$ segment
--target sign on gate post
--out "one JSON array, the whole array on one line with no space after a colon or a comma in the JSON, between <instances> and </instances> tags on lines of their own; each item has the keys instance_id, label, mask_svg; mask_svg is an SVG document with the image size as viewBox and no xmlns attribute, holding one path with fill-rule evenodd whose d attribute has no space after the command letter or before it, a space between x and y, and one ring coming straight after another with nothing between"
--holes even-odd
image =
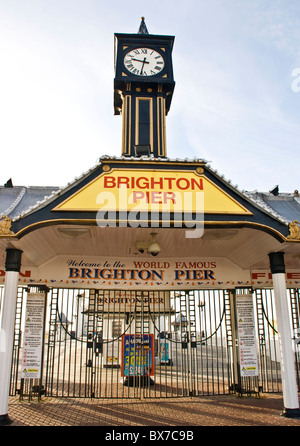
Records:
<instances>
[{"instance_id":1,"label":"sign on gate post","mask_svg":"<svg viewBox=\"0 0 300 446\"><path fill-rule=\"evenodd\" d=\"M21 377L24 378L41 378L41 373L42 348L43 338L43 329L44 313L45 297L44 293L28 293L27 298L24 333L23 354Z\"/></svg>"},{"instance_id":2,"label":"sign on gate post","mask_svg":"<svg viewBox=\"0 0 300 446\"><path fill-rule=\"evenodd\" d=\"M258 376L258 368L257 347L254 321L253 308L252 294L237 294L236 297L237 319L240 363L240 371L241 377L249 377Z\"/></svg>"}]
</instances>

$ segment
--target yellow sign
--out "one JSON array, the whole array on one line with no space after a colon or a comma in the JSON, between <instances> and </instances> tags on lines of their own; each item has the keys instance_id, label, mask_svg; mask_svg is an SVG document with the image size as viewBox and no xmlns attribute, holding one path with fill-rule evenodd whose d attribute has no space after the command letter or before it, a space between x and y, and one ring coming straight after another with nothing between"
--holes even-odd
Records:
<instances>
[{"instance_id":1,"label":"yellow sign","mask_svg":"<svg viewBox=\"0 0 300 446\"><path fill-rule=\"evenodd\" d=\"M54 209L60 211L93 211L106 210L123 211L180 212L200 212L214 214L251 214L248 210L210 180L203 175L198 175L195 171L141 170L114 169L103 173Z\"/></svg>"}]
</instances>

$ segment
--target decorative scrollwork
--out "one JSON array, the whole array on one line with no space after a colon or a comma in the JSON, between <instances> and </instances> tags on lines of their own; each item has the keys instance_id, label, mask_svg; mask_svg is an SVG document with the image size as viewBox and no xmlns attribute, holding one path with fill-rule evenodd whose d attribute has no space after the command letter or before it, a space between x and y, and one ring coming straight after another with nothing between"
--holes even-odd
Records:
<instances>
[{"instance_id":1,"label":"decorative scrollwork","mask_svg":"<svg viewBox=\"0 0 300 446\"><path fill-rule=\"evenodd\" d=\"M4 215L0 217L0 236L4 236L13 235L15 234L11 231L12 222L12 219L9 217L5 215Z\"/></svg>"},{"instance_id":2,"label":"decorative scrollwork","mask_svg":"<svg viewBox=\"0 0 300 446\"><path fill-rule=\"evenodd\" d=\"M289 229L290 233L287 237L288 240L300 240L300 228L299 224L300 224L297 220L295 220L289 224Z\"/></svg>"}]
</instances>

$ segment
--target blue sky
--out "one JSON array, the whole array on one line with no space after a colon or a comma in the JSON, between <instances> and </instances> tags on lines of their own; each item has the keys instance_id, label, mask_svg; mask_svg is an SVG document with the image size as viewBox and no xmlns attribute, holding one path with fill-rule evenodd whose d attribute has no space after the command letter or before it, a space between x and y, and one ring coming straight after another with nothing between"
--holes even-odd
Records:
<instances>
[{"instance_id":1,"label":"blue sky","mask_svg":"<svg viewBox=\"0 0 300 446\"><path fill-rule=\"evenodd\" d=\"M169 158L202 158L241 189L268 191L278 183L281 193L300 189L299 172L300 116L300 0L154 0L150 1L64 0L0 0L0 49L1 59L0 82L0 145L1 149L0 184L4 184L11 177L15 185L34 185L65 186L97 163L101 155L121 155L121 118L113 114L113 78L114 32L134 33L138 31L141 16L145 16L148 29L151 34L175 35L173 58L176 86L172 104L167 120L167 149Z\"/></svg>"}]
</instances>

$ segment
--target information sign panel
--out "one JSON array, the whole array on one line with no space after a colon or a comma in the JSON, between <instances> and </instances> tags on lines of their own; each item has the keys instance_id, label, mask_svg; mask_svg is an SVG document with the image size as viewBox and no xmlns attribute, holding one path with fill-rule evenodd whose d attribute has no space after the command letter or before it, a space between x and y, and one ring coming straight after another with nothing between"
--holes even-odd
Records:
<instances>
[{"instance_id":1,"label":"information sign panel","mask_svg":"<svg viewBox=\"0 0 300 446\"><path fill-rule=\"evenodd\" d=\"M45 301L45 295L42 293L28 293L27 298L25 321L23 352L21 378L40 378L41 374L41 358L42 354L43 332L44 309Z\"/></svg>"},{"instance_id":2,"label":"information sign panel","mask_svg":"<svg viewBox=\"0 0 300 446\"><path fill-rule=\"evenodd\" d=\"M242 294L236 296L237 317L238 327L239 354L240 358L240 369L241 377L258 376L258 371L257 348L255 330L253 311L253 302L251 294Z\"/></svg>"}]
</instances>

